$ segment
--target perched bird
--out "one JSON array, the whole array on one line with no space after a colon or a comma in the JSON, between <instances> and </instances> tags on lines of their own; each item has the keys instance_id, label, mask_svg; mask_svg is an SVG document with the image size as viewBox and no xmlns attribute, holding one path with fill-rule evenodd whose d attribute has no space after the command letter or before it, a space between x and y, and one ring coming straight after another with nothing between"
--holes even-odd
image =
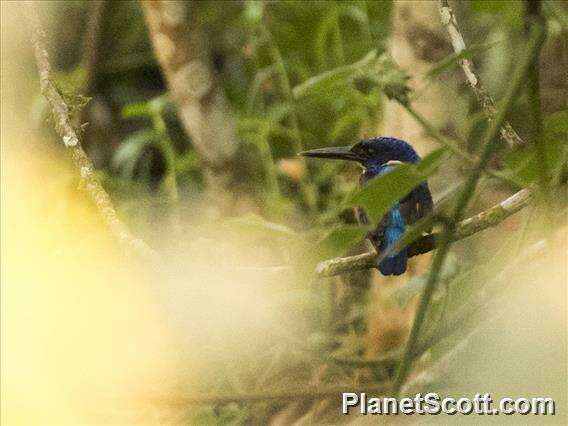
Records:
<instances>
[{"instance_id":1,"label":"perched bird","mask_svg":"<svg viewBox=\"0 0 568 426\"><path fill-rule=\"evenodd\" d=\"M378 137L364 140L352 146L320 148L299 153L304 156L311 157L356 161L364 168L360 178L360 186L364 185L371 179L376 176L387 173L396 167L395 162L402 163L416 163L421 159L410 144L402 140L390 137ZM397 242L402 236L406 227L431 212L433 207L431 193L426 180L416 187L393 207L382 219L375 230L366 235L379 254ZM377 267L383 275L399 275L405 272L407 267L407 249L405 248L399 252L388 257L378 263ZM357 208L358 221L362 224L370 224L363 208Z\"/></svg>"}]
</instances>

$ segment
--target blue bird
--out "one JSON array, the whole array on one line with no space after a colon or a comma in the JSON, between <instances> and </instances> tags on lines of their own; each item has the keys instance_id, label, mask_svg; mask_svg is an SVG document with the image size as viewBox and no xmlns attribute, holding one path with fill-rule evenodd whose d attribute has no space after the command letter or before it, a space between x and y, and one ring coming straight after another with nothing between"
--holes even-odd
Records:
<instances>
[{"instance_id":1,"label":"blue bird","mask_svg":"<svg viewBox=\"0 0 568 426\"><path fill-rule=\"evenodd\" d=\"M416 163L421 159L410 144L402 140L390 137L378 137L364 140L352 146L323 148L302 152L302 156L311 157L356 161L364 168L360 178L360 186L364 185L374 177L391 171L396 167L395 162L402 163ZM406 227L430 213L433 207L431 193L426 180L416 187L393 207L381 220L375 230L366 236L380 254L400 240ZM377 266L382 275L399 275L405 272L407 268L407 249L405 248L399 252L383 259ZM356 213L360 224L370 224L363 208L357 208Z\"/></svg>"}]
</instances>

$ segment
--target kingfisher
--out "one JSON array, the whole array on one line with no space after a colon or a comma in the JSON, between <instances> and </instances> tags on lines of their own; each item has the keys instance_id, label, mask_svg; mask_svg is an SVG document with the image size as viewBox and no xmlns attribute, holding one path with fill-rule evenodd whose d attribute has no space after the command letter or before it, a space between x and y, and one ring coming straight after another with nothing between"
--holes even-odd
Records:
<instances>
[{"instance_id":1,"label":"kingfisher","mask_svg":"<svg viewBox=\"0 0 568 426\"><path fill-rule=\"evenodd\" d=\"M421 158L410 144L402 140L392 137L376 137L363 140L352 146L330 147L322 148L301 152L302 156L343 160L359 162L363 170L359 179L360 186L363 186L373 178L394 170L396 164L405 163L416 164ZM433 201L427 181L423 181L387 212L378 224L375 230L366 235L378 253L382 253L401 239L406 227L429 214L433 208ZM401 275L406 271L408 256L406 247L397 252L385 258L376 265L382 275ZM367 226L370 222L363 208L357 207L356 213L359 223Z\"/></svg>"}]
</instances>

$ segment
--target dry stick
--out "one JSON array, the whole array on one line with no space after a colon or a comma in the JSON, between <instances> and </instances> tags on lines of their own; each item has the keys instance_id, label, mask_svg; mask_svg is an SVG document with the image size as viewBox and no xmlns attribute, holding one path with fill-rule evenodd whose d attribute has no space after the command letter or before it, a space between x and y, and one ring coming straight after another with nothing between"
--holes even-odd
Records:
<instances>
[{"instance_id":1,"label":"dry stick","mask_svg":"<svg viewBox=\"0 0 568 426\"><path fill-rule=\"evenodd\" d=\"M508 217L522 209L532 201L532 194L530 190L525 188L499 203L480 213L462 221L457 225L453 237L453 241L461 240L484 230L488 228L496 226ZM375 251L354 256L332 259L320 262L316 268L316 274L320 277L327 277L349 272L372 268L376 267L376 261L379 255ZM408 247L408 255L410 257L426 253L435 249L440 236L438 232L423 236Z\"/></svg>"},{"instance_id":2,"label":"dry stick","mask_svg":"<svg viewBox=\"0 0 568 426\"><path fill-rule=\"evenodd\" d=\"M499 145L496 137L523 84L531 64L539 52L544 42L544 32L542 27L535 26L531 32L526 52L520 60L504 98L502 106L491 123L485 135L482 153L476 166L467 180L464 188L459 197L449 222L439 240L438 249L432 262L432 266L422 296L405 351L394 382L394 392L398 393L405 382L412 366L419 337L430 302L435 291L443 264L450 247L455 229L454 225L460 218L474 194L478 181L489 161Z\"/></svg>"},{"instance_id":3,"label":"dry stick","mask_svg":"<svg viewBox=\"0 0 568 426\"><path fill-rule=\"evenodd\" d=\"M56 131L71 154L75 166L79 169L79 173L86 190L99 211L104 222L108 227L113 235L122 243L144 258L157 259L157 254L145 242L131 234L119 218L109 196L104 189L95 174L93 165L80 145L78 136L71 122L69 107L52 80L51 70L48 53L45 46L45 33L42 29L35 8L31 5L29 12L33 27L32 41L35 49L35 55L39 74L42 93L50 105L55 125Z\"/></svg>"},{"instance_id":4,"label":"dry stick","mask_svg":"<svg viewBox=\"0 0 568 426\"><path fill-rule=\"evenodd\" d=\"M493 120L497 112L494 101L482 85L479 77L474 70L473 62L467 58L461 58L459 62L468 83L482 107L489 121ZM440 14L442 22L449 34L454 51L458 55L466 50L464 39L459 29L455 15L447 0L440 0ZM504 122L503 126L500 130L501 138L511 146L524 144L524 142L518 135L508 122Z\"/></svg>"}]
</instances>

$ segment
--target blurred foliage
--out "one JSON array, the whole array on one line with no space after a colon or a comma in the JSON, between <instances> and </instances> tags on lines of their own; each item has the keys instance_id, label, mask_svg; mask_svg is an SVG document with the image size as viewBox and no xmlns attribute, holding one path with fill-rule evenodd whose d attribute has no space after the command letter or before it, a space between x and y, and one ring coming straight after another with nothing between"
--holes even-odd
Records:
<instances>
[{"instance_id":1,"label":"blurred foliage","mask_svg":"<svg viewBox=\"0 0 568 426\"><path fill-rule=\"evenodd\" d=\"M323 383L365 381L386 374L379 368L367 374L335 362L328 363L325 373L318 370L323 360L335 356L358 358L364 354L370 296L367 274L356 275L346 287L346 307L337 308L339 282L313 284L311 272L317 261L350 253L369 230L356 224L350 207L363 204L375 222L420 181L438 173L449 155L443 148L432 153L417 165L402 165L358 191L355 170L339 162L304 162L295 155L301 150L326 146L351 144L362 138L374 136L381 121L383 104L391 99L411 103L407 71L399 68L386 51L392 8L391 1L263 1L228 1L193 2L192 7L206 34L213 62L235 115L242 154L239 160L250 164L251 174L242 177L243 192L253 200L248 213L225 219L210 207L202 166L177 117L175 106L170 100L150 46L137 2L110 2L102 36L104 46L98 66L97 90L93 95L110 118L98 118L92 109L88 121L103 120L103 125L111 130L103 147L96 145L87 127L86 147L91 153L103 150L97 162L105 185L126 221L148 239L161 241L163 216L175 211L190 222L201 225L199 239L190 230L174 231L177 238L197 252L211 250L211 259L223 258L223 247L203 249L200 243L233 238L245 240L261 262L279 259L278 266L300 263L300 273L290 272L296 284L282 291L275 311L294 312L298 329L293 337L278 329L265 341L255 341L245 352L252 360L236 360L241 365L262 365L261 372L240 367L214 374L208 389L226 394L306 382ZM459 58L474 58L487 89L498 99L505 90L518 51L523 48L523 3L475 0L462 7L469 48L458 56L450 52L426 74L433 81L459 71ZM479 255L459 256L468 249L460 245L442 271L440 290L429 318L429 332L476 297L485 282L492 292L490 277L498 276L536 233L525 215L518 234L495 242L495 251L478 251ZM548 111L544 104L544 139L550 173L556 195L555 215L564 212L568 149L568 111ZM266 403L254 405L227 404L191 413L192 424L237 424L260 423L285 405ZM526 188L538 182L539 158L532 144L502 152L502 172ZM469 121L457 133L467 135L467 145L460 148L474 151L487 123L472 95L464 89L463 96L471 100ZM64 84L76 82L84 67L74 45L57 52L56 57ZM566 35L566 9L553 2L546 2L544 10L551 43ZM385 302L408 306L424 287L427 273L411 278ZM528 101L525 95L508 118L523 137L531 133L524 115ZM55 17L86 10L86 2L62 2L53 7ZM459 181L448 184L448 199L461 187ZM302 190L302 184L316 196L312 207ZM506 192L497 182L492 188ZM221 366L230 356L222 356Z\"/></svg>"}]
</instances>

